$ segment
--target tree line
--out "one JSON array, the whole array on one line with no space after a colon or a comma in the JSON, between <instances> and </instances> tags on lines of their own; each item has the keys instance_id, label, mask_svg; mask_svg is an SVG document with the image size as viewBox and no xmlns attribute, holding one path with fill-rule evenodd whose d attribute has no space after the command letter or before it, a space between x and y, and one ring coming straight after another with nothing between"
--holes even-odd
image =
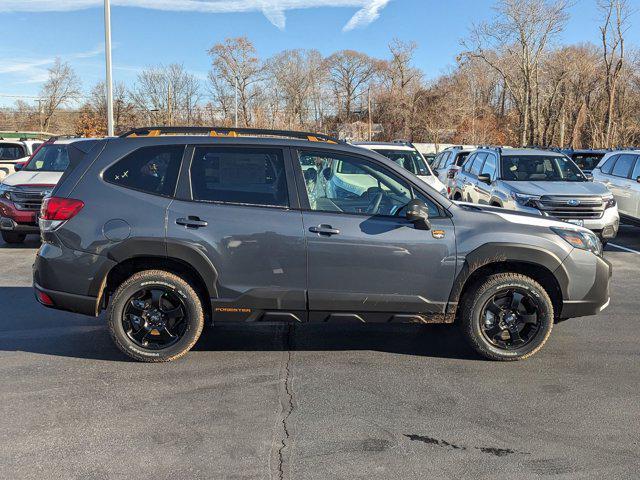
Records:
<instances>
[{"instance_id":1,"label":"tree line","mask_svg":"<svg viewBox=\"0 0 640 480\"><path fill-rule=\"evenodd\" d=\"M141 125L219 125L318 131L352 139L390 140L401 137L415 142L558 146L579 148L640 145L640 54L625 42L633 13L627 0L596 0L600 14L598 43L563 45L557 43L569 20L569 0L497 0L492 20L472 25L461 43L461 51L449 73L430 81L413 63L417 43L394 40L388 45L388 55L381 59L353 50L342 50L325 57L315 49L286 50L262 60L252 42L247 37L229 38L207 50L212 65L206 79L196 77L179 64L151 66L141 71L132 85L116 84L114 88L114 116L118 131ZM36 106L19 100L14 109L0 111L0 125L23 129L54 131L89 136L106 134L106 94L104 84L95 85L82 100L80 108L70 108L82 96L80 80L68 64L56 59Z\"/></svg>"}]
</instances>

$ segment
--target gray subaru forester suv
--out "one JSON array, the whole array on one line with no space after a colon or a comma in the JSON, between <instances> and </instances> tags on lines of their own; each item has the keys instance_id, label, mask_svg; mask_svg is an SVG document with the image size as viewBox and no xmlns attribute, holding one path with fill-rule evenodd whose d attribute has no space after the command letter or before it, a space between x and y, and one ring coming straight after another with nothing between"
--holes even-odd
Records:
<instances>
[{"instance_id":1,"label":"gray subaru forester suv","mask_svg":"<svg viewBox=\"0 0 640 480\"><path fill-rule=\"evenodd\" d=\"M205 324L232 322L371 322L458 323L465 337L480 354L495 360L515 360L529 357L541 348L550 335L554 321L598 313L608 305L611 266L603 257L601 243L590 230L549 219L485 206L457 205L382 155L319 134L250 129L151 127L97 142L80 161L73 163L41 209L42 242L34 267L35 298L48 307L96 316L106 309L110 332L117 347L136 360L154 362L180 358L196 343ZM351 185L374 185L357 193Z\"/></svg>"}]
</instances>

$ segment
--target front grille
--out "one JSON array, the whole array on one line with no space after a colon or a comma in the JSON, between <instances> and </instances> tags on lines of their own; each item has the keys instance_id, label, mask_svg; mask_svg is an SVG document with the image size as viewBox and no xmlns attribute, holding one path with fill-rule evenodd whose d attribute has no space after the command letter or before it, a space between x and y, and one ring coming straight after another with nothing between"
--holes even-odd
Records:
<instances>
[{"instance_id":1,"label":"front grille","mask_svg":"<svg viewBox=\"0 0 640 480\"><path fill-rule=\"evenodd\" d=\"M603 216L605 208L605 203L601 197L587 196L542 196L540 200L536 202L539 210L548 215L563 219L599 219Z\"/></svg>"},{"instance_id":2,"label":"front grille","mask_svg":"<svg viewBox=\"0 0 640 480\"><path fill-rule=\"evenodd\" d=\"M39 211L45 194L51 192L51 187L43 187L37 188L31 187L29 188L17 188L10 192L10 200L14 203L17 210L30 211Z\"/></svg>"}]
</instances>

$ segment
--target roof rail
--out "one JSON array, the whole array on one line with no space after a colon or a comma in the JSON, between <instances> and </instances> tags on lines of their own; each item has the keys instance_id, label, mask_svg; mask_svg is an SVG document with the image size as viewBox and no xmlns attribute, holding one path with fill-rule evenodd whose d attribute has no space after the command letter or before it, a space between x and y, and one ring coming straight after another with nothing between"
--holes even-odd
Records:
<instances>
[{"instance_id":1,"label":"roof rail","mask_svg":"<svg viewBox=\"0 0 640 480\"><path fill-rule=\"evenodd\" d=\"M154 137L164 135L205 135L213 137L224 136L228 137L251 136L286 137L291 138L302 139L314 142L338 143L342 144L347 143L331 136L317 133L298 131L249 128L221 127L183 127L155 126L151 127L136 128L120 135L121 138L127 138L143 136L150 137Z\"/></svg>"}]
</instances>

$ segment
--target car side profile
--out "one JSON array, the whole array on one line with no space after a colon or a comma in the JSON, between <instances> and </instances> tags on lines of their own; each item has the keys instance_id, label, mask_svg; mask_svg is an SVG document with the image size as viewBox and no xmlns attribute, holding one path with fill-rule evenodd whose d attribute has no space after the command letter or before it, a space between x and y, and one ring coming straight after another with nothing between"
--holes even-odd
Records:
<instances>
[{"instance_id":1,"label":"car side profile","mask_svg":"<svg viewBox=\"0 0 640 480\"><path fill-rule=\"evenodd\" d=\"M615 237L619 226L619 217L616 199L604 184L591 181L567 156L551 151L532 149L482 148L470 155L455 179L455 185L450 196L455 200L495 206L518 211L558 218L563 221L585 227L594 231L604 243Z\"/></svg>"},{"instance_id":2,"label":"car side profile","mask_svg":"<svg viewBox=\"0 0 640 480\"><path fill-rule=\"evenodd\" d=\"M593 171L594 180L603 183L612 193L617 203L621 218L626 222L640 225L640 150L624 150L609 153L604 157Z\"/></svg>"},{"instance_id":3,"label":"car side profile","mask_svg":"<svg viewBox=\"0 0 640 480\"><path fill-rule=\"evenodd\" d=\"M454 146L446 149L436 156L431 167L438 180L444 184L448 195L453 190L455 183L455 176L469 155L475 148L460 146Z\"/></svg>"},{"instance_id":4,"label":"car side profile","mask_svg":"<svg viewBox=\"0 0 640 480\"><path fill-rule=\"evenodd\" d=\"M42 206L41 222L43 243L36 256L33 275L36 298L45 306L94 316L105 310L113 342L132 359L151 362L179 359L196 343L205 325L229 322L366 322L457 323L472 347L489 359L514 360L529 357L543 347L557 320L595 314L608 306L611 265L603 258L601 242L590 230L545 218L474 205L457 205L384 156L323 135L300 132L221 128L149 127L97 142L81 161L68 171ZM357 192L350 184L375 186Z\"/></svg>"}]
</instances>

